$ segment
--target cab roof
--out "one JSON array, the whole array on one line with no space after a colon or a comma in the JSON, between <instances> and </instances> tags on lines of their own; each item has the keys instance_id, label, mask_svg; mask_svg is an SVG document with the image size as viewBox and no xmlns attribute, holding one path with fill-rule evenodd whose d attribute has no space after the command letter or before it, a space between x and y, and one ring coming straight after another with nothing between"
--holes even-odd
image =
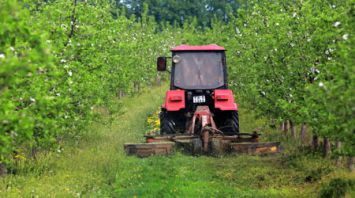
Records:
<instances>
[{"instance_id":1,"label":"cab roof","mask_svg":"<svg viewBox=\"0 0 355 198\"><path fill-rule=\"evenodd\" d=\"M171 49L172 52L179 51L225 51L225 48L217 45L215 44L210 44L208 45L199 45L201 46L193 45L180 45L175 47Z\"/></svg>"}]
</instances>

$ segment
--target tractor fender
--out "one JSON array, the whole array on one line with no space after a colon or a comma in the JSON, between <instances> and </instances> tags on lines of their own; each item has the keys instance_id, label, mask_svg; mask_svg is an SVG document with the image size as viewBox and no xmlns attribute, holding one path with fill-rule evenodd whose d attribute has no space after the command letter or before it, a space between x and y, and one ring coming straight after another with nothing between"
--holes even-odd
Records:
<instances>
[{"instance_id":1,"label":"tractor fender","mask_svg":"<svg viewBox=\"0 0 355 198\"><path fill-rule=\"evenodd\" d=\"M166 92L165 104L164 102L163 108L164 108L168 111L178 111L184 108L185 108L185 91L183 90L170 90Z\"/></svg>"},{"instance_id":2,"label":"tractor fender","mask_svg":"<svg viewBox=\"0 0 355 198\"><path fill-rule=\"evenodd\" d=\"M233 93L231 90L227 89L218 89L214 91L214 96L213 94L215 108L224 111L237 111L238 109L237 105L234 101L234 98Z\"/></svg>"}]
</instances>

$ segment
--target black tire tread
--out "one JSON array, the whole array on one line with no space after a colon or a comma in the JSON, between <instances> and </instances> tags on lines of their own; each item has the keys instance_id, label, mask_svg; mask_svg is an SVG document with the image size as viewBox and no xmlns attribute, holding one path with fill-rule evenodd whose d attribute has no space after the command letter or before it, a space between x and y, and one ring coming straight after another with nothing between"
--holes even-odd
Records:
<instances>
[{"instance_id":1,"label":"black tire tread","mask_svg":"<svg viewBox=\"0 0 355 198\"><path fill-rule=\"evenodd\" d=\"M160 121L160 132L162 135L165 134L174 134L176 133L175 128L175 124L173 120L171 119L166 111L161 111L159 115Z\"/></svg>"},{"instance_id":2,"label":"black tire tread","mask_svg":"<svg viewBox=\"0 0 355 198\"><path fill-rule=\"evenodd\" d=\"M239 120L238 111L235 111L231 112L230 118L226 120L225 125L222 131L223 131L225 135L235 135L239 134Z\"/></svg>"}]
</instances>

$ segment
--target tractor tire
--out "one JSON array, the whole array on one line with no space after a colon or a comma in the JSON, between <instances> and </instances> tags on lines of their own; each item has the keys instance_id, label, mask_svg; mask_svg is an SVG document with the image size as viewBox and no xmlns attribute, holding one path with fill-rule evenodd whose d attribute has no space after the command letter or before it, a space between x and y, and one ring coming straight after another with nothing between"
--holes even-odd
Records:
<instances>
[{"instance_id":1,"label":"tractor tire","mask_svg":"<svg viewBox=\"0 0 355 198\"><path fill-rule=\"evenodd\" d=\"M168 112L164 111L161 111L159 115L160 121L160 133L161 135L170 134L174 134L176 133L175 129L175 125L176 125L171 116L169 116Z\"/></svg>"},{"instance_id":2,"label":"tractor tire","mask_svg":"<svg viewBox=\"0 0 355 198\"><path fill-rule=\"evenodd\" d=\"M222 130L225 135L235 135L239 134L239 120L238 111L233 111L229 117L226 121L224 125L223 130Z\"/></svg>"}]
</instances>

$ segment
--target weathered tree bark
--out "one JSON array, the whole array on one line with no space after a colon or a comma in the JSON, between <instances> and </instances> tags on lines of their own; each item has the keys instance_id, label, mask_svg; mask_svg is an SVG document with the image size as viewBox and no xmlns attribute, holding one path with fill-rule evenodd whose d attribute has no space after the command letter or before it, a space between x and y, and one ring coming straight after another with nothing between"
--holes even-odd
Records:
<instances>
[{"instance_id":1,"label":"weathered tree bark","mask_svg":"<svg viewBox=\"0 0 355 198\"><path fill-rule=\"evenodd\" d=\"M324 157L329 157L331 151L331 147L329 139L326 137L324 137L323 140L323 151Z\"/></svg>"},{"instance_id":2,"label":"weathered tree bark","mask_svg":"<svg viewBox=\"0 0 355 198\"><path fill-rule=\"evenodd\" d=\"M290 129L291 133L291 137L294 139L296 139L296 128L294 122L291 120L289 120Z\"/></svg>"},{"instance_id":3,"label":"weathered tree bark","mask_svg":"<svg viewBox=\"0 0 355 198\"><path fill-rule=\"evenodd\" d=\"M350 171L355 171L355 157L354 156L350 156L348 160L348 167Z\"/></svg>"},{"instance_id":4,"label":"weathered tree bark","mask_svg":"<svg viewBox=\"0 0 355 198\"><path fill-rule=\"evenodd\" d=\"M341 167L342 161L342 159L343 157L339 155L336 160L336 165L337 167ZM336 141L336 149L338 152L341 148L341 142L340 141Z\"/></svg>"},{"instance_id":5,"label":"weathered tree bark","mask_svg":"<svg viewBox=\"0 0 355 198\"><path fill-rule=\"evenodd\" d=\"M317 150L319 146L319 140L318 136L314 134L312 138L312 148L313 150Z\"/></svg>"},{"instance_id":6,"label":"weathered tree bark","mask_svg":"<svg viewBox=\"0 0 355 198\"><path fill-rule=\"evenodd\" d=\"M306 142L306 133L307 127L305 123L304 122L301 126L300 137L301 144L305 144Z\"/></svg>"},{"instance_id":7,"label":"weathered tree bark","mask_svg":"<svg viewBox=\"0 0 355 198\"><path fill-rule=\"evenodd\" d=\"M1 163L0 164L0 176L3 176L7 174L7 169L5 165Z\"/></svg>"}]
</instances>

